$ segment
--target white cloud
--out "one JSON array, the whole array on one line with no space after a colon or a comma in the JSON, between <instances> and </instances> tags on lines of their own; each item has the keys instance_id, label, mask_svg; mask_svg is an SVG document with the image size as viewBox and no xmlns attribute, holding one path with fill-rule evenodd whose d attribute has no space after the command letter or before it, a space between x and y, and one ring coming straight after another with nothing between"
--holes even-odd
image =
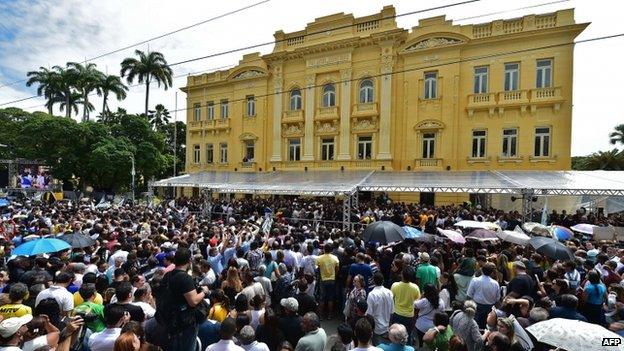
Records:
<instances>
[{"instance_id":1,"label":"white cloud","mask_svg":"<svg viewBox=\"0 0 624 351\"><path fill-rule=\"evenodd\" d=\"M3 41L0 31L0 81L22 78L27 71L43 66L50 66L91 57L254 3L254 0L200 1L137 0L133 1L115 0L86 2L82 0L30 1L8 0L0 3L2 27L14 30L15 39ZM302 29L315 18L338 12L352 13L361 16L377 12L389 1L369 1L347 0L331 2L272 0L268 3L149 43L150 50L162 51L170 63L258 43L271 41L276 30L293 31ZM572 150L573 155L587 154L599 149L610 149L607 136L616 123L624 123L624 114L619 107L624 76L619 60L624 50L624 38L576 46L575 52L574 95ZM624 9L624 3L612 1L574 1L463 21L462 24L483 22L503 17L507 18L576 6L576 22L593 22L579 39L624 32L619 15ZM479 3L460 6L397 18L398 25L404 28L415 26L420 18L446 14L448 18L461 18L538 4L546 1L506 1L484 0ZM244 53L256 51L267 53L273 49L270 45L260 48L193 62L175 67L174 74L178 75L236 63ZM174 80L175 90L151 89L150 105L161 103L173 110L175 91L186 83L183 77ZM133 53L131 49L95 60L100 69L111 74L119 74L119 61ZM392 2L399 14L424 8L448 4L455 1L418 2L403 0ZM144 87L134 87L122 105L130 111L139 112L143 110ZM21 85L0 88L0 103L33 94ZM14 105L25 108L35 106L38 100L28 100ZM185 95L179 92L178 107L185 108ZM98 110L102 102L94 97L93 102ZM111 101L111 108L117 108L118 102ZM147 50L148 45L144 44L137 49ZM177 118L184 118L184 113L179 113Z\"/></svg>"}]
</instances>

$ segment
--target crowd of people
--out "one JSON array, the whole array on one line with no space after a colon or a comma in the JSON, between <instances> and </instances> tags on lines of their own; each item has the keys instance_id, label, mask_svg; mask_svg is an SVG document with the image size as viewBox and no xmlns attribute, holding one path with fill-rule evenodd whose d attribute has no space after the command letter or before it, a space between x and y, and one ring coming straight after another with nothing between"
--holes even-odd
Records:
<instances>
[{"instance_id":1,"label":"crowd of people","mask_svg":"<svg viewBox=\"0 0 624 351\"><path fill-rule=\"evenodd\" d=\"M0 225L0 253L4 262L0 276L0 351L64 350L121 351L138 350L279 351L366 350L370 351L459 350L548 350L554 347L539 342L526 328L550 318L566 318L597 324L624 336L624 251L614 243L602 244L579 237L566 242L576 259L563 262L541 255L531 248L500 241L456 243L450 241L422 242L411 239L389 244L362 241L361 232L371 222L386 220L436 234L436 228L450 228L460 220L490 221L510 230L522 223L520 214L465 204L435 207L382 200L361 201L352 215L352 230L341 230L342 205L332 199L254 198L212 202L208 212L202 199L181 198L155 206L128 205L97 208L89 203L58 202L51 204L23 201L4 208ZM87 236L93 244L34 256L16 256L11 252L26 241L59 236L70 233ZM622 225L624 216L578 211L572 214L551 212L549 222L569 226L580 223Z\"/></svg>"}]
</instances>

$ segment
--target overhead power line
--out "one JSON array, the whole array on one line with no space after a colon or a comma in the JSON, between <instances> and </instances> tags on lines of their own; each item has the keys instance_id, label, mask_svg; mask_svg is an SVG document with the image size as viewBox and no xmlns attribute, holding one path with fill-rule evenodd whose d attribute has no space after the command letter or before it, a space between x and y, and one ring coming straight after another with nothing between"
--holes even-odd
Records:
<instances>
[{"instance_id":1,"label":"overhead power line","mask_svg":"<svg viewBox=\"0 0 624 351\"><path fill-rule=\"evenodd\" d=\"M205 24L209 22L229 16L271 1L272 0L263 0L228 12L207 19L166 33L147 39L138 42L121 48L106 52L82 61L83 63L91 61L116 53L162 38ZM7 83L1 84L0 88L27 81L27 79L22 79Z\"/></svg>"}]
</instances>

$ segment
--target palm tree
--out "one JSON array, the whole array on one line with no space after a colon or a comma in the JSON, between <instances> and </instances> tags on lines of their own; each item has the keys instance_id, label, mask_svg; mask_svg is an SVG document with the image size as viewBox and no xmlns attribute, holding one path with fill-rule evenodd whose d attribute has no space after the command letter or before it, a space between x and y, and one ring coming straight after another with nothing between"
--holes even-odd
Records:
<instances>
[{"instance_id":1,"label":"palm tree","mask_svg":"<svg viewBox=\"0 0 624 351\"><path fill-rule=\"evenodd\" d=\"M148 119L152 127L156 130L160 129L164 125L169 123L170 115L168 110L162 104L158 104L155 106L155 110L150 110L149 112Z\"/></svg>"},{"instance_id":2,"label":"palm tree","mask_svg":"<svg viewBox=\"0 0 624 351\"><path fill-rule=\"evenodd\" d=\"M74 70L68 69L57 65L52 67L56 74L57 79L56 80L57 87L56 93L54 98L54 102L62 102L62 105L67 106L72 106L72 95L75 84L77 80L76 72ZM72 108L66 108L66 117L71 117L71 112Z\"/></svg>"},{"instance_id":3,"label":"palm tree","mask_svg":"<svg viewBox=\"0 0 624 351\"><path fill-rule=\"evenodd\" d=\"M91 91L96 90L100 95L100 83L102 80L103 73L96 69L97 65L93 63L86 63L85 65L75 62L69 62L67 65L68 69L73 71L76 77L75 86L81 93L83 106L83 121L88 121L90 109L87 107L90 105L88 97Z\"/></svg>"},{"instance_id":4,"label":"palm tree","mask_svg":"<svg viewBox=\"0 0 624 351\"><path fill-rule=\"evenodd\" d=\"M72 118L71 117L72 110L77 115L79 111L79 105L87 106L87 109L94 110L93 105L89 103L86 105L83 104L82 94L72 90L68 96L64 92L56 95L55 102L58 102L60 105L60 110L61 112L65 111L68 118Z\"/></svg>"},{"instance_id":5,"label":"palm tree","mask_svg":"<svg viewBox=\"0 0 624 351\"><path fill-rule=\"evenodd\" d=\"M57 72L48 69L44 67L40 67L38 71L31 71L27 73L28 79L26 83L28 87L36 83L38 84L37 91L37 95L42 96L42 95L47 99L46 106L48 110L48 114L52 115L53 113L54 96L59 92L59 85L58 83L59 77Z\"/></svg>"},{"instance_id":6,"label":"palm tree","mask_svg":"<svg viewBox=\"0 0 624 351\"><path fill-rule=\"evenodd\" d=\"M104 115L106 111L110 112L107 104L108 94L113 93L119 101L125 99L127 95L128 87L124 85L120 77L115 75L103 75L101 80L99 84L99 88L98 95L102 95L103 97L102 115Z\"/></svg>"},{"instance_id":7,"label":"palm tree","mask_svg":"<svg viewBox=\"0 0 624 351\"><path fill-rule=\"evenodd\" d=\"M615 127L615 131L609 134L611 144L615 145L617 143L624 144L624 124L620 124Z\"/></svg>"},{"instance_id":8,"label":"palm tree","mask_svg":"<svg viewBox=\"0 0 624 351\"><path fill-rule=\"evenodd\" d=\"M624 170L624 151L619 151L618 149L614 149L609 151L600 151L592 154L586 157L582 163L583 169L588 170Z\"/></svg>"},{"instance_id":9,"label":"palm tree","mask_svg":"<svg viewBox=\"0 0 624 351\"><path fill-rule=\"evenodd\" d=\"M172 70L168 65L162 53L158 52L149 52L146 54L140 50L136 50L135 53L139 58L126 58L121 63L122 68L120 73L122 77L127 77L128 83L132 83L135 77L138 78L138 83L145 83L146 87L145 110L145 116L148 116L149 92L150 84L152 80L156 82L158 86L163 85L165 90L172 86Z\"/></svg>"}]
</instances>

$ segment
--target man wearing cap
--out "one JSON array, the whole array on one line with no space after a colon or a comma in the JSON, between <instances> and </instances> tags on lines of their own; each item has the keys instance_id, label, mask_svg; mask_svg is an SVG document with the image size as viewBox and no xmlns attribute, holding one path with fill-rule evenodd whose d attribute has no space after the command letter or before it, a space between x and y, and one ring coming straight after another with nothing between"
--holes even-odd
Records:
<instances>
[{"instance_id":1,"label":"man wearing cap","mask_svg":"<svg viewBox=\"0 0 624 351\"><path fill-rule=\"evenodd\" d=\"M3 320L0 324L0 335L4 341L0 346L0 350L5 351L19 351L23 350L19 346L23 339L23 335L28 331L27 325L33 318L33 316L29 314L21 317L14 317Z\"/></svg>"},{"instance_id":2,"label":"man wearing cap","mask_svg":"<svg viewBox=\"0 0 624 351\"><path fill-rule=\"evenodd\" d=\"M438 274L436 268L429 263L430 259L430 255L425 252L420 255L420 260L421 262L416 271L416 276L420 290L424 290L424 286L428 284L432 284L433 286L438 287Z\"/></svg>"},{"instance_id":3,"label":"man wearing cap","mask_svg":"<svg viewBox=\"0 0 624 351\"><path fill-rule=\"evenodd\" d=\"M287 341L294 345L296 345L298 341L304 334L301 323L301 318L298 314L298 301L292 297L281 299L280 304L283 308L283 312L278 321L278 326L285 336Z\"/></svg>"},{"instance_id":4,"label":"man wearing cap","mask_svg":"<svg viewBox=\"0 0 624 351\"><path fill-rule=\"evenodd\" d=\"M509 283L507 287L508 289L508 295L512 295L512 297L519 298L526 295L531 296L535 295L535 286L533 280L526 272L526 268L525 264L521 261L514 261L513 266L515 276Z\"/></svg>"},{"instance_id":5,"label":"man wearing cap","mask_svg":"<svg viewBox=\"0 0 624 351\"><path fill-rule=\"evenodd\" d=\"M249 325L245 325L241 330L238 337L238 341L240 342L240 346L246 351L269 351L269 347L265 343L256 341L255 333L254 329Z\"/></svg>"}]
</instances>

